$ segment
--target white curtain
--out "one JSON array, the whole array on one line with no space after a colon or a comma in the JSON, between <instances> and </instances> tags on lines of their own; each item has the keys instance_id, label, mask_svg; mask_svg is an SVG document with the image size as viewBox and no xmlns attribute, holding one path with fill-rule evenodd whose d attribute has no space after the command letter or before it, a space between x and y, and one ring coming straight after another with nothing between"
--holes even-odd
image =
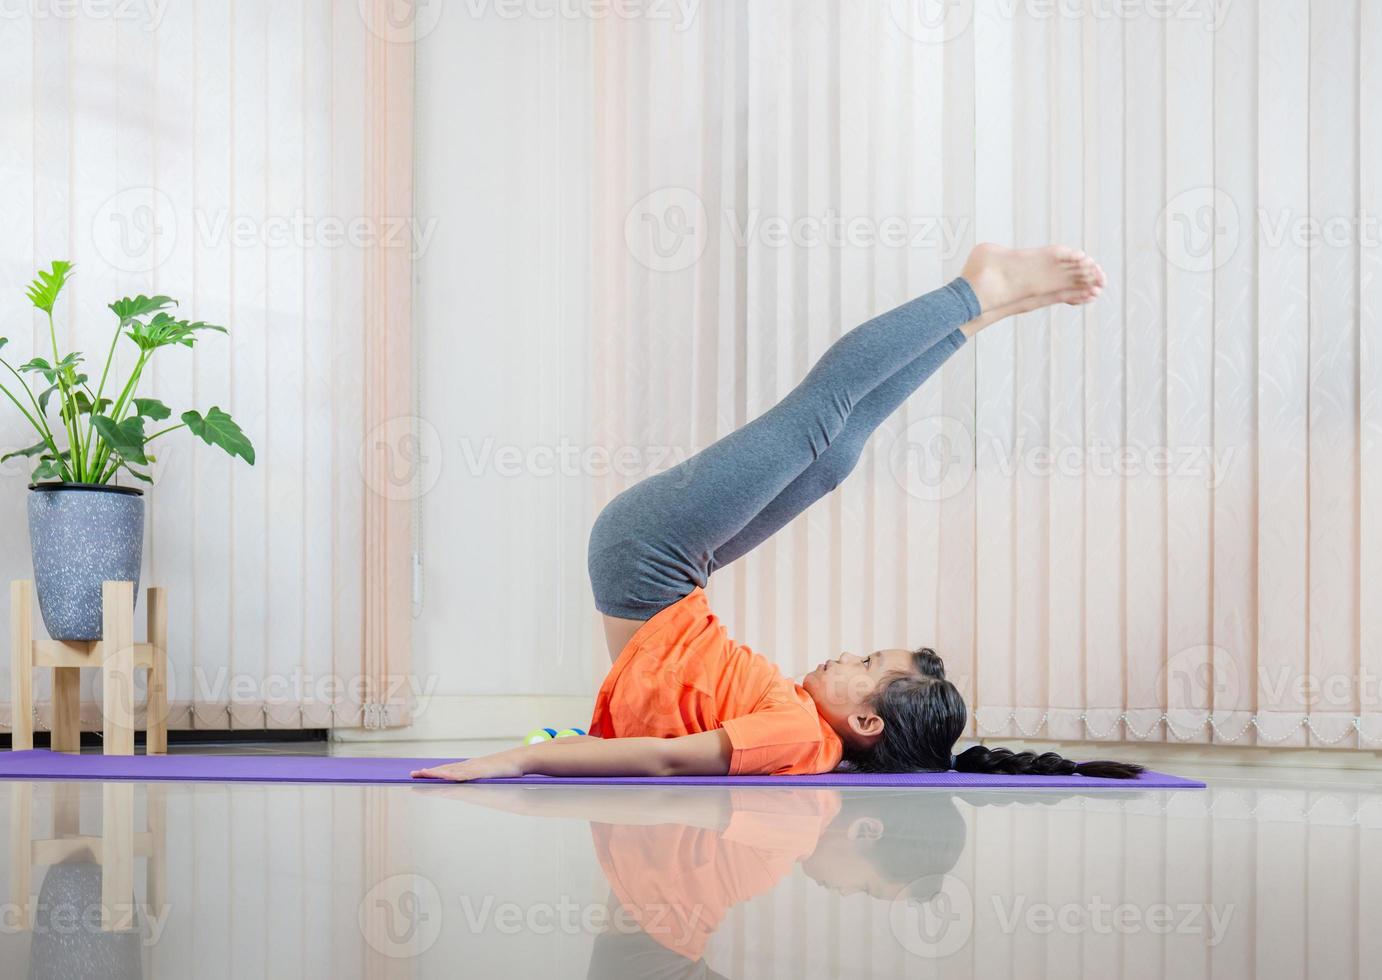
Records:
<instances>
[{"instance_id":1,"label":"white curtain","mask_svg":"<svg viewBox=\"0 0 1382 980\"><path fill-rule=\"evenodd\" d=\"M1080 243L1102 261L1111 282L1097 305L1032 313L989 330L963 349L882 429L845 487L715 581L711 599L735 635L797 673L838 650L934 644L974 708L973 732L986 736L1195 741L1372 748L1381 743L1377 511L1382 424L1378 251L1382 132L1372 107L1382 95L1382 10L1362 0L1123 5L768 0L700 7L693 18L609 18L596 24L592 359L594 439L609 446L703 446L769 407L842 331L954 276L974 241ZM597 505L630 481L614 474L601 484Z\"/></svg>"},{"instance_id":2,"label":"white curtain","mask_svg":"<svg viewBox=\"0 0 1382 980\"><path fill-rule=\"evenodd\" d=\"M106 304L125 295L167 293L191 316L230 327L229 338L211 334L194 349L159 352L146 388L178 411L219 405L234 415L257 447L253 468L182 434L165 440L148 497L143 582L168 588L171 726L213 729L383 724L398 718L369 710L391 629L398 658L406 659L407 499L382 481L379 448L403 436L379 425L398 411L398 372L410 373L406 268L399 291L397 264L410 256L411 108L410 52L372 3L175 0L162 4L43 5L0 18L1 319L11 355L24 359L47 335L22 294L35 269L59 258L75 262L75 277L58 309L61 343L101 359L114 325ZM24 505L28 469L20 460L4 468L0 555L5 578L31 578ZM32 443L15 413L0 411L0 440L7 449ZM100 725L87 680L83 724ZM402 582L405 616L389 620ZM45 701L50 679L40 670L38 701ZM122 341L120 367L129 367L132 345Z\"/></svg>"}]
</instances>

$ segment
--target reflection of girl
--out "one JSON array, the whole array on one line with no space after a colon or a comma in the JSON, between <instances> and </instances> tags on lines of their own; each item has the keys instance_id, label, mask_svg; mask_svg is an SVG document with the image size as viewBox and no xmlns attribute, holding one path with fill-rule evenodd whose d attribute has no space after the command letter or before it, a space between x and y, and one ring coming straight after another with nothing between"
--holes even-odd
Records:
<instances>
[{"instance_id":1,"label":"reflection of girl","mask_svg":"<svg viewBox=\"0 0 1382 980\"><path fill-rule=\"evenodd\" d=\"M708 940L734 906L775 889L797 863L813 881L843 896L862 892L881 901L927 902L935 897L940 877L953 872L966 848L969 810L983 806L1051 806L1075 794L987 792L957 795L903 790L856 792L791 787L734 789L649 787L632 793L582 787L491 786L445 790L457 799L515 814L589 820L597 858L611 887L609 927L597 936L588 975L593 979L659 977L685 979L717 976L702 959ZM1138 794L1102 793L1101 800L1135 798Z\"/></svg>"},{"instance_id":2,"label":"reflection of girl","mask_svg":"<svg viewBox=\"0 0 1382 980\"><path fill-rule=\"evenodd\" d=\"M707 968L700 960L709 939L732 907L773 890L797 863L818 883L846 896L861 891L880 899L893 899L920 879L950 871L964 848L965 821L948 795L901 792L855 795L825 789L749 788L724 791L650 788L634 796L572 787L557 794L540 788L490 786L479 792L459 791L458 796L477 804L520 814L589 819L596 854L612 892L610 904L615 925L598 938L590 976L642 976L651 962L664 965L650 975L700 976Z\"/></svg>"},{"instance_id":3,"label":"reflection of girl","mask_svg":"<svg viewBox=\"0 0 1382 980\"><path fill-rule=\"evenodd\" d=\"M1130 777L1139 769L1111 763L1075 764L1050 753L1039 756L975 747L953 760L953 747L967 723L966 704L930 649L891 649L827 660L797 685L784 678L769 661L730 639L710 609L703 588L712 572L747 553L840 483L853 467L870 435L972 334L998 319L1054 303L1089 303L1104 285L1104 273L1087 255L1065 247L1017 250L982 244L971 253L960 278L846 333L778 405L682 464L632 487L609 504L594 524L588 566L614 664L597 697L590 738L564 739L420 771L414 775L456 780L541 774L558 776L818 773L832 771L843 760L874 771L943 770L1044 774L1067 773Z\"/></svg>"}]
</instances>

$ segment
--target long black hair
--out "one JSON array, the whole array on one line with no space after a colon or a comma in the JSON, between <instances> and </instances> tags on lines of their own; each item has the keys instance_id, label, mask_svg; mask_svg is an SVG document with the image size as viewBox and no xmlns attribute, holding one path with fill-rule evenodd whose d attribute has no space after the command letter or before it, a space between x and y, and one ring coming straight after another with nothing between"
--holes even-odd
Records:
<instances>
[{"instance_id":1,"label":"long black hair","mask_svg":"<svg viewBox=\"0 0 1382 980\"><path fill-rule=\"evenodd\" d=\"M1027 775L1079 775L1103 778L1132 779L1144 770L1140 765L1106 761L1074 762L1053 752L1035 753L974 746L952 758L953 747L962 735L967 721L967 709L959 691L945 676L943 660L932 649L923 647L913 652L914 673L902 674L884 683L874 697L872 707L885 723L881 737L868 750L847 750L846 759L856 770L876 772L945 771L953 767L958 772Z\"/></svg>"}]
</instances>

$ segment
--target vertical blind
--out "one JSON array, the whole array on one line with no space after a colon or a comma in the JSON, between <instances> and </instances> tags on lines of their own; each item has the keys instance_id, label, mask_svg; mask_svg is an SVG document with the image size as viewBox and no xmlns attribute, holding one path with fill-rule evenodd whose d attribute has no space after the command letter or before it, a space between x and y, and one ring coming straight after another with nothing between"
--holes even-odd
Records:
<instances>
[{"instance_id":1,"label":"vertical blind","mask_svg":"<svg viewBox=\"0 0 1382 980\"><path fill-rule=\"evenodd\" d=\"M220 729L396 723L399 709L378 708L385 677L407 669L407 616L398 617L400 581L406 590L407 508L379 460L394 432L385 420L408 413L411 136L411 47L390 33L376 3L205 1L27 12L0 21L2 236L0 240L0 319L18 357L48 339L21 290L38 268L60 258L75 262L75 277L57 311L61 344L100 358L115 326L106 304L125 295L165 293L179 300L182 314L230 327L194 348L159 352L145 389L177 409L219 405L235 416L257 447L252 468L182 434L162 442L147 505L143 582L169 588L170 726ZM0 559L7 578L31 578L23 504L29 468L19 459L4 467ZM16 413L0 413L0 438L7 450L29 444ZM98 728L98 706L86 678L82 721ZM122 341L117 367L128 368L133 347ZM50 679L39 671L37 700L44 702Z\"/></svg>"},{"instance_id":2,"label":"vertical blind","mask_svg":"<svg viewBox=\"0 0 1382 980\"><path fill-rule=\"evenodd\" d=\"M1362 0L1170 5L769 1L737 6L703 5L688 26L662 18L610 18L596 24L594 399L597 438L613 445L703 446L771 406L841 332L956 275L974 241L1080 243L1103 263L1111 282L1097 304L1032 313L987 330L953 357L879 433L844 487L713 582L711 598L735 635L797 673L838 650L934 644L968 697L974 735L1376 748L1381 743L1377 519L1382 377L1378 340L1381 125L1368 109L1382 94L1382 11ZM630 481L612 475L599 490L602 501Z\"/></svg>"}]
</instances>

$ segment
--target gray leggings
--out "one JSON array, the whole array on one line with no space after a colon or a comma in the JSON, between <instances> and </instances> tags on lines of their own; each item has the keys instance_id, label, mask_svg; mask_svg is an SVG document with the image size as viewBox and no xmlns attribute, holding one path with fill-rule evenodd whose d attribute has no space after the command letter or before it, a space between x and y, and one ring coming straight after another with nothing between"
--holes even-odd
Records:
<instances>
[{"instance_id":1,"label":"gray leggings","mask_svg":"<svg viewBox=\"0 0 1382 980\"><path fill-rule=\"evenodd\" d=\"M843 481L854 467L869 437L966 339L959 327L981 314L978 301L966 280L960 278L855 328L834 343L799 384L772 409L673 468L644 480L615 497L595 520L589 544L588 567L597 608L605 615L643 621L707 583L711 573L750 551Z\"/></svg>"}]
</instances>

